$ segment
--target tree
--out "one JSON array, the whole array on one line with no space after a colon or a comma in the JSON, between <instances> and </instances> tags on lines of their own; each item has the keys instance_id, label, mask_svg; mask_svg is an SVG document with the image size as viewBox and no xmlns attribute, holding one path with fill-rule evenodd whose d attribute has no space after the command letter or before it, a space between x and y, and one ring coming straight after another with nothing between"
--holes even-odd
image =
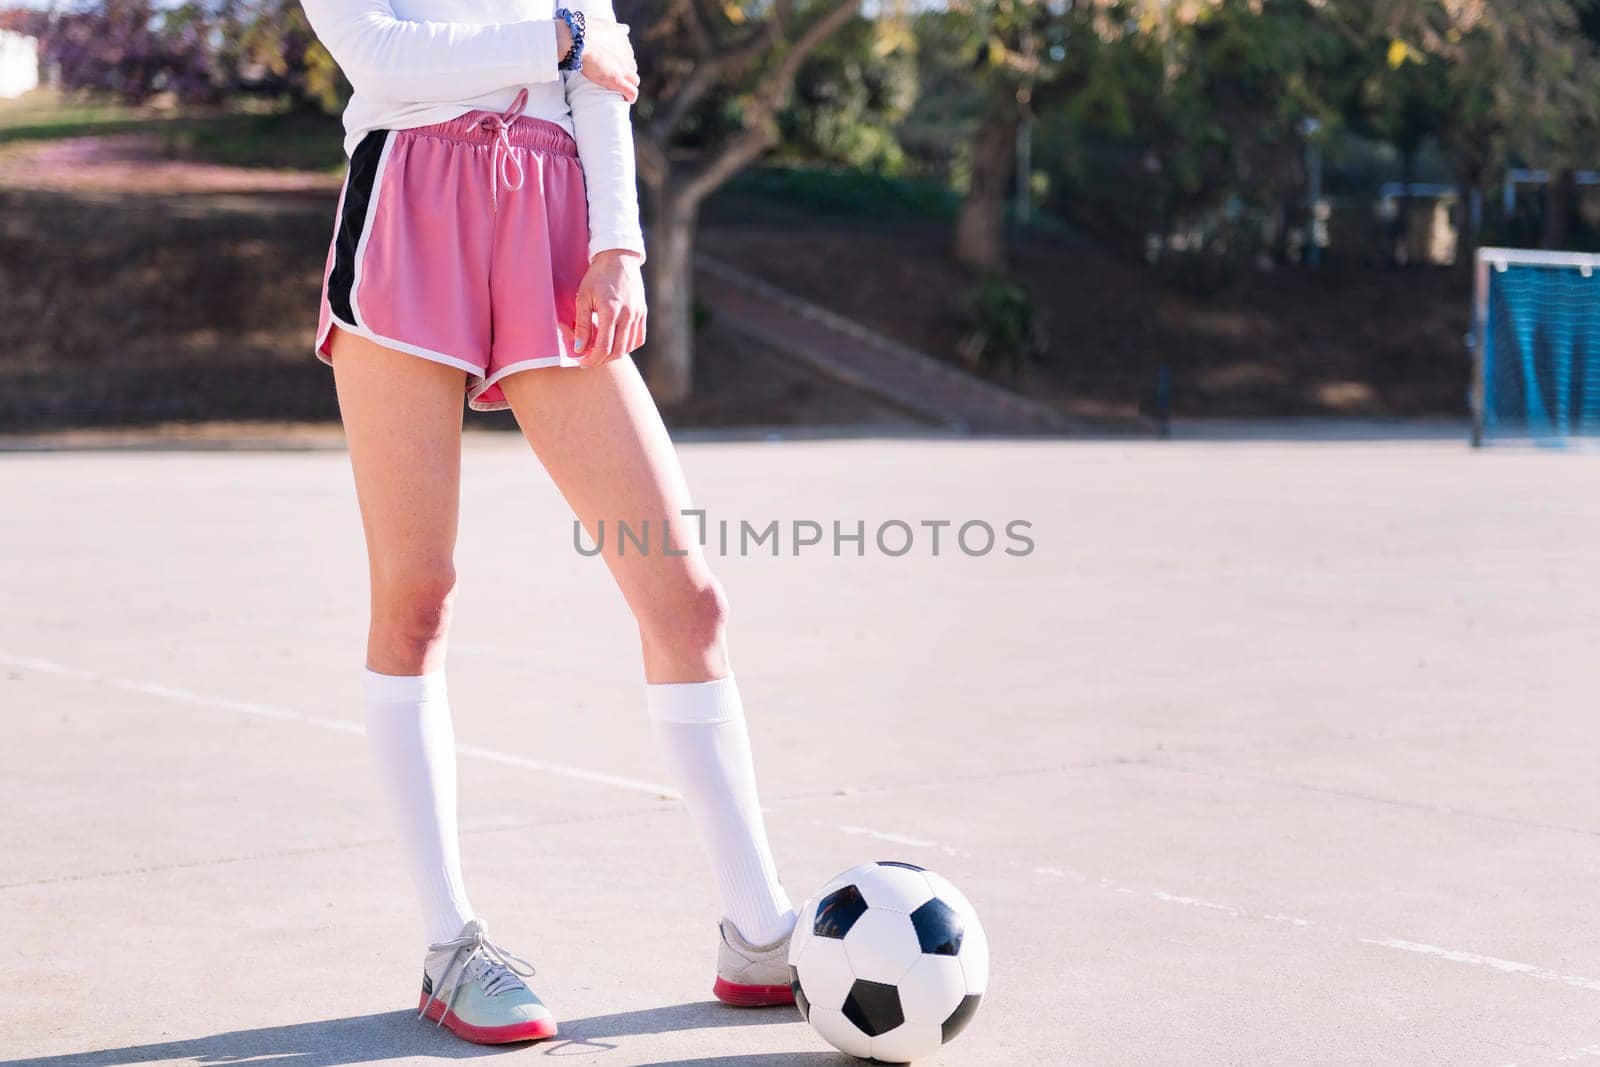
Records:
<instances>
[{"instance_id":1,"label":"tree","mask_svg":"<svg viewBox=\"0 0 1600 1067\"><path fill-rule=\"evenodd\" d=\"M855 19L816 51L799 70L791 104L779 116L781 158L812 165L821 164L890 173L900 172L906 163L897 128L917 101L919 90L915 37L908 19L894 18Z\"/></svg>"},{"instance_id":2,"label":"tree","mask_svg":"<svg viewBox=\"0 0 1600 1067\"><path fill-rule=\"evenodd\" d=\"M178 3L149 0L103 0L66 9L12 11L4 21L40 40L42 57L56 68L62 88L111 96L130 104L142 103L159 93L169 93L184 103L215 103L242 93L271 97L297 107L337 112L349 97L348 84L309 26L299 0L186 0Z\"/></svg>"},{"instance_id":3,"label":"tree","mask_svg":"<svg viewBox=\"0 0 1600 1067\"><path fill-rule=\"evenodd\" d=\"M28 31L39 38L41 58L55 68L62 89L105 94L134 105L166 90L185 102L212 102L226 90L214 73L206 12L195 4L184 4L158 11L153 0L106 0L80 10L40 12L32 21Z\"/></svg>"},{"instance_id":4,"label":"tree","mask_svg":"<svg viewBox=\"0 0 1600 1067\"><path fill-rule=\"evenodd\" d=\"M651 232L649 278L651 322L646 378L659 402L671 404L685 399L693 387L693 250L700 209L708 196L774 146L780 139L778 117L792 99L796 78L808 58L858 16L861 0L746 0L742 3L702 0L620 0L619 16L632 23L645 83L635 121L639 173L646 192Z\"/></svg>"},{"instance_id":5,"label":"tree","mask_svg":"<svg viewBox=\"0 0 1600 1067\"><path fill-rule=\"evenodd\" d=\"M967 188L956 226L954 254L959 261L978 270L1004 270L1006 257L1005 212L1019 131L1030 114L1035 91L1052 71L1047 50L1051 24L1058 14L1057 6L1035 0L987 0L964 6L974 24L977 45L975 67L984 89L985 108L970 141Z\"/></svg>"},{"instance_id":6,"label":"tree","mask_svg":"<svg viewBox=\"0 0 1600 1067\"><path fill-rule=\"evenodd\" d=\"M332 57L317 39L298 0L222 0L217 19L221 27L221 60L226 64L235 85L254 94L285 100L293 109L339 112L350 97L350 87Z\"/></svg>"},{"instance_id":7,"label":"tree","mask_svg":"<svg viewBox=\"0 0 1600 1067\"><path fill-rule=\"evenodd\" d=\"M1465 198L1483 185L1493 167L1511 150L1552 170L1543 243L1551 247L1565 243L1571 202L1571 172L1574 166L1589 163L1600 125L1600 63L1593 38L1582 31L1586 0L1521 0L1514 4L1487 4L1470 0L1376 0L1376 25L1390 36L1391 56L1402 57L1400 65L1435 66L1432 78L1443 100L1436 135L1450 158ZM1469 225L1461 262L1468 262L1477 236Z\"/></svg>"}]
</instances>

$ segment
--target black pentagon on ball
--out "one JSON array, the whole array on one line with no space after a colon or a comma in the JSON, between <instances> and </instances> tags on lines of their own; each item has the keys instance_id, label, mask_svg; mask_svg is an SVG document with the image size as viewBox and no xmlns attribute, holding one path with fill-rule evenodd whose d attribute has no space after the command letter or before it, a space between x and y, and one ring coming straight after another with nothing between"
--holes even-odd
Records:
<instances>
[{"instance_id":1,"label":"black pentagon on ball","mask_svg":"<svg viewBox=\"0 0 1600 1067\"><path fill-rule=\"evenodd\" d=\"M926 872L926 868L908 862L900 861L876 861L876 866L891 867L896 867L918 872Z\"/></svg>"},{"instance_id":2,"label":"black pentagon on ball","mask_svg":"<svg viewBox=\"0 0 1600 1067\"><path fill-rule=\"evenodd\" d=\"M897 986L858 979L853 984L842 1006L842 1012L861 1032L870 1037L878 1036L896 1028L905 1021Z\"/></svg>"},{"instance_id":3,"label":"black pentagon on ball","mask_svg":"<svg viewBox=\"0 0 1600 1067\"><path fill-rule=\"evenodd\" d=\"M852 884L830 893L819 902L812 930L816 936L842 940L856 922L866 911L868 906L859 889Z\"/></svg>"},{"instance_id":4,"label":"black pentagon on ball","mask_svg":"<svg viewBox=\"0 0 1600 1067\"><path fill-rule=\"evenodd\" d=\"M941 1026L942 1042L947 1043L959 1034L968 1024L974 1016L978 1007L981 994L966 995Z\"/></svg>"},{"instance_id":5,"label":"black pentagon on ball","mask_svg":"<svg viewBox=\"0 0 1600 1067\"><path fill-rule=\"evenodd\" d=\"M795 1003L803 1018L809 1020L809 1003L800 984L797 968L789 966L790 987L794 996Z\"/></svg>"},{"instance_id":6,"label":"black pentagon on ball","mask_svg":"<svg viewBox=\"0 0 1600 1067\"><path fill-rule=\"evenodd\" d=\"M913 911L910 917L916 932L922 952L926 954L953 956L959 954L964 932L964 925L959 914L942 900L934 898Z\"/></svg>"}]
</instances>

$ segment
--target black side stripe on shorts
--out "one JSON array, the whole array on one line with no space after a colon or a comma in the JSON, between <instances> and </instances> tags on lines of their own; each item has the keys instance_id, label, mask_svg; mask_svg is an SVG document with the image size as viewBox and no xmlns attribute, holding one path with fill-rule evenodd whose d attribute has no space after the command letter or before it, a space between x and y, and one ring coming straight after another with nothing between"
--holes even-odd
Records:
<instances>
[{"instance_id":1,"label":"black side stripe on shorts","mask_svg":"<svg viewBox=\"0 0 1600 1067\"><path fill-rule=\"evenodd\" d=\"M390 130L373 130L364 136L353 153L346 181L343 207L337 226L335 259L329 282L329 303L334 317L346 323L359 326L351 301L355 280L356 256L369 211L379 164Z\"/></svg>"}]
</instances>

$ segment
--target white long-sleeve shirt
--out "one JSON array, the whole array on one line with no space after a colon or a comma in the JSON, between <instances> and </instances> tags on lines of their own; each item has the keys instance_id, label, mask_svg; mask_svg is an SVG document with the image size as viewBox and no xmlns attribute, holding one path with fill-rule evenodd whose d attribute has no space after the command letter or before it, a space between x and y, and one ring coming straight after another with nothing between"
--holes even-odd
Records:
<instances>
[{"instance_id":1,"label":"white long-sleeve shirt","mask_svg":"<svg viewBox=\"0 0 1600 1067\"><path fill-rule=\"evenodd\" d=\"M525 115L555 122L574 135L586 176L592 255L607 249L625 249L643 254L629 106L619 94L605 90L578 73L558 70L555 0L301 0L313 29L351 82L354 92L344 114L347 154L372 130L413 128L448 121L475 109L503 113L522 88L530 92ZM564 5L598 18L615 19L610 0L563 0Z\"/></svg>"}]
</instances>

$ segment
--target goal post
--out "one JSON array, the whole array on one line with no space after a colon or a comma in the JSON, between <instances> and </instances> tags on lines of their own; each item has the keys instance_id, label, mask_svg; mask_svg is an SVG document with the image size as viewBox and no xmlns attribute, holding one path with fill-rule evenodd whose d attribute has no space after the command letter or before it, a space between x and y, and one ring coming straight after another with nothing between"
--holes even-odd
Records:
<instances>
[{"instance_id":1,"label":"goal post","mask_svg":"<svg viewBox=\"0 0 1600 1067\"><path fill-rule=\"evenodd\" d=\"M1474 446L1497 440L1527 440L1543 445L1562 446L1600 438L1600 260L1600 255L1488 247L1477 250L1475 269L1471 401Z\"/></svg>"}]
</instances>

